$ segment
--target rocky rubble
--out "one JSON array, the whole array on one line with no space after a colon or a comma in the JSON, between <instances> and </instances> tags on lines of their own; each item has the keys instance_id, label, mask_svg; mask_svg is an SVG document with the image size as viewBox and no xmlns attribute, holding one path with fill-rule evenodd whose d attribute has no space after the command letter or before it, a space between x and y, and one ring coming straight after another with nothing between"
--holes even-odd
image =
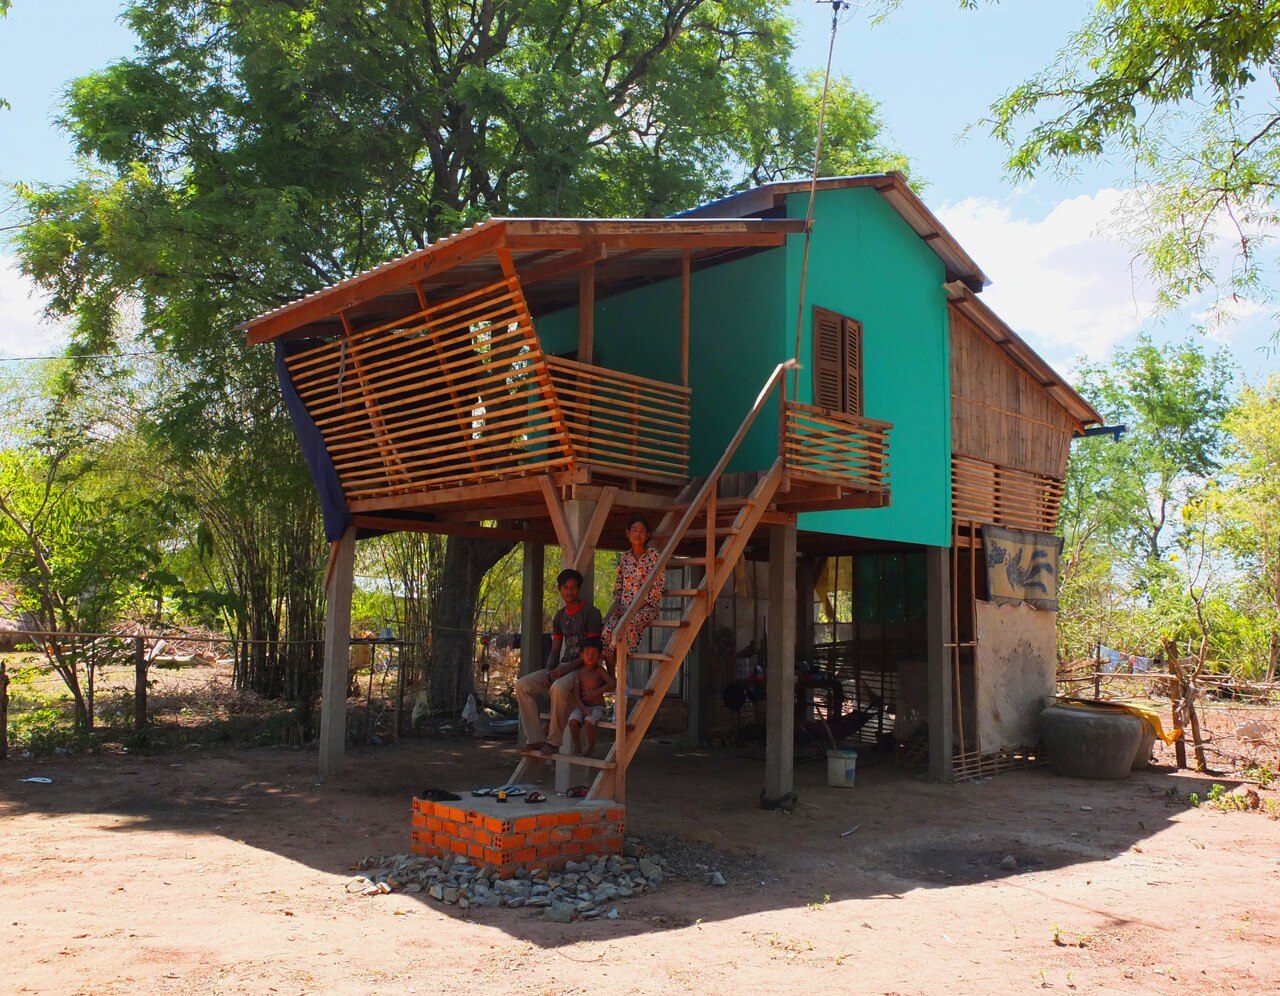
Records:
<instances>
[{"instance_id":1,"label":"rocky rubble","mask_svg":"<svg viewBox=\"0 0 1280 996\"><path fill-rule=\"evenodd\" d=\"M570 861L562 871L520 871L513 877L502 879L493 865L477 864L462 856L451 855L439 860L404 854L363 858L357 867L361 872L346 883L346 892L368 897L397 892L407 894L425 893L434 900L463 908L477 907L540 908L547 919L558 922L618 917L615 902L653 891L672 873L670 865L659 855L645 852L637 842L629 838L623 855ZM716 872L717 885L723 884L723 878Z\"/></svg>"}]
</instances>

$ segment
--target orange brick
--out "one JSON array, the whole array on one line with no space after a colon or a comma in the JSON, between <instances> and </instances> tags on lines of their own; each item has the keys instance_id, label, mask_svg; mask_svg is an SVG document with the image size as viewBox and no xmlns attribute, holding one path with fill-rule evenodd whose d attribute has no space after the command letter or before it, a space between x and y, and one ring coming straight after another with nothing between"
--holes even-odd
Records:
<instances>
[{"instance_id":1,"label":"orange brick","mask_svg":"<svg viewBox=\"0 0 1280 996\"><path fill-rule=\"evenodd\" d=\"M579 821L582 823L591 823L600 821L604 819L604 810L596 807L584 807L579 812Z\"/></svg>"},{"instance_id":2,"label":"orange brick","mask_svg":"<svg viewBox=\"0 0 1280 996\"><path fill-rule=\"evenodd\" d=\"M536 849L531 847L526 847L513 852L511 856L514 862L522 863L534 861L536 857Z\"/></svg>"},{"instance_id":3,"label":"orange brick","mask_svg":"<svg viewBox=\"0 0 1280 996\"><path fill-rule=\"evenodd\" d=\"M528 845L536 846L548 843L550 842L550 831L544 830L532 832L525 835L525 840Z\"/></svg>"},{"instance_id":4,"label":"orange brick","mask_svg":"<svg viewBox=\"0 0 1280 996\"><path fill-rule=\"evenodd\" d=\"M466 812L460 808L440 806L436 813L436 815L444 819L460 824L466 823Z\"/></svg>"},{"instance_id":5,"label":"orange brick","mask_svg":"<svg viewBox=\"0 0 1280 996\"><path fill-rule=\"evenodd\" d=\"M553 827L557 825L558 819L556 814L539 814L536 818L536 826L540 828L549 827Z\"/></svg>"},{"instance_id":6,"label":"orange brick","mask_svg":"<svg viewBox=\"0 0 1280 996\"><path fill-rule=\"evenodd\" d=\"M578 824L580 821L580 813L576 810L566 811L557 814L557 823L561 826L569 826Z\"/></svg>"},{"instance_id":7,"label":"orange brick","mask_svg":"<svg viewBox=\"0 0 1280 996\"><path fill-rule=\"evenodd\" d=\"M465 811L465 822L470 825L475 826L483 826L486 818L484 814L476 811Z\"/></svg>"},{"instance_id":8,"label":"orange brick","mask_svg":"<svg viewBox=\"0 0 1280 996\"><path fill-rule=\"evenodd\" d=\"M434 833L434 844L440 847L451 848L454 842L458 839L447 833L441 832Z\"/></svg>"},{"instance_id":9,"label":"orange brick","mask_svg":"<svg viewBox=\"0 0 1280 996\"><path fill-rule=\"evenodd\" d=\"M555 858L561 856L561 850L559 846L555 845L545 845L536 849L536 855L538 859Z\"/></svg>"},{"instance_id":10,"label":"orange brick","mask_svg":"<svg viewBox=\"0 0 1280 996\"><path fill-rule=\"evenodd\" d=\"M622 836L605 837L600 843L604 849L603 853L616 854L621 854L623 844L623 840Z\"/></svg>"},{"instance_id":11,"label":"orange brick","mask_svg":"<svg viewBox=\"0 0 1280 996\"><path fill-rule=\"evenodd\" d=\"M535 829L537 822L536 817L530 816L528 817L522 817L514 819L513 829L516 831L527 831Z\"/></svg>"},{"instance_id":12,"label":"orange brick","mask_svg":"<svg viewBox=\"0 0 1280 996\"><path fill-rule=\"evenodd\" d=\"M557 828L549 831L550 842L555 843L564 843L572 840L572 831L566 828Z\"/></svg>"},{"instance_id":13,"label":"orange brick","mask_svg":"<svg viewBox=\"0 0 1280 996\"><path fill-rule=\"evenodd\" d=\"M579 840L588 840L593 836L594 828L589 826L580 826L573 829L572 834L574 839Z\"/></svg>"},{"instance_id":14,"label":"orange brick","mask_svg":"<svg viewBox=\"0 0 1280 996\"><path fill-rule=\"evenodd\" d=\"M508 822L494 817L485 816L480 825L486 830L492 833L502 833L509 829Z\"/></svg>"},{"instance_id":15,"label":"orange brick","mask_svg":"<svg viewBox=\"0 0 1280 996\"><path fill-rule=\"evenodd\" d=\"M625 810L621 808L611 808L606 810L604 818L607 820L620 822L624 820L625 816Z\"/></svg>"},{"instance_id":16,"label":"orange brick","mask_svg":"<svg viewBox=\"0 0 1280 996\"><path fill-rule=\"evenodd\" d=\"M477 860L483 860L484 848L480 845L476 843L470 843L466 845L466 853L469 858L473 858Z\"/></svg>"},{"instance_id":17,"label":"orange brick","mask_svg":"<svg viewBox=\"0 0 1280 996\"><path fill-rule=\"evenodd\" d=\"M485 862L494 865L503 865L509 862L509 856L500 850L493 848L485 848L483 858Z\"/></svg>"}]
</instances>

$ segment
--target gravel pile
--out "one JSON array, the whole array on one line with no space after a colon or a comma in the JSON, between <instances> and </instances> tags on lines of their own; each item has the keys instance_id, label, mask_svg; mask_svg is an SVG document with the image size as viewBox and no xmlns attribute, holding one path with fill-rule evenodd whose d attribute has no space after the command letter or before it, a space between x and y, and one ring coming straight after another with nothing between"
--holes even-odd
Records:
<instances>
[{"instance_id":1,"label":"gravel pile","mask_svg":"<svg viewBox=\"0 0 1280 996\"><path fill-rule=\"evenodd\" d=\"M617 917L616 901L654 891L674 870L660 854L648 852L641 842L628 838L622 857L610 856L568 862L563 871L533 871L502 879L493 865L478 865L459 855L434 860L413 855L365 857L357 867L363 872L346 882L346 892L366 896L399 892L407 894L427 893L434 900L464 909L472 907L541 908L548 919L558 922ZM707 885L725 885L725 878L716 871L700 875Z\"/></svg>"}]
</instances>

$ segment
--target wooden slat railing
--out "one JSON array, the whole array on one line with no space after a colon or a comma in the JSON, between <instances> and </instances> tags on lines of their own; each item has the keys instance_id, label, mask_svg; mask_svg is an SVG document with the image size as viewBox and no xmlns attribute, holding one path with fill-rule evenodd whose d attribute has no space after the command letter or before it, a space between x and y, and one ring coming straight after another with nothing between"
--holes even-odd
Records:
<instances>
[{"instance_id":1,"label":"wooden slat railing","mask_svg":"<svg viewBox=\"0 0 1280 996\"><path fill-rule=\"evenodd\" d=\"M551 376L518 281L512 277L459 297L430 304L398 322L345 334L344 338L292 356L287 363L298 393L318 426L348 499L369 499L518 474L544 473L573 466L575 458L564 417L555 397Z\"/></svg>"},{"instance_id":2,"label":"wooden slat railing","mask_svg":"<svg viewBox=\"0 0 1280 996\"><path fill-rule=\"evenodd\" d=\"M888 434L893 426L888 422L842 414L804 403L789 401L783 407L782 445L788 473L792 478L834 483L850 489L868 492L887 491L889 486L888 462Z\"/></svg>"},{"instance_id":3,"label":"wooden slat railing","mask_svg":"<svg viewBox=\"0 0 1280 996\"><path fill-rule=\"evenodd\" d=\"M690 388L550 356L545 359L577 462L618 471L631 477L682 480L688 476Z\"/></svg>"},{"instance_id":4,"label":"wooden slat railing","mask_svg":"<svg viewBox=\"0 0 1280 996\"><path fill-rule=\"evenodd\" d=\"M955 455L952 460L952 502L954 519L992 524L1010 528L1046 532L1052 532L1055 526L1064 486L1063 482L1054 478L1005 467L968 457Z\"/></svg>"}]
</instances>

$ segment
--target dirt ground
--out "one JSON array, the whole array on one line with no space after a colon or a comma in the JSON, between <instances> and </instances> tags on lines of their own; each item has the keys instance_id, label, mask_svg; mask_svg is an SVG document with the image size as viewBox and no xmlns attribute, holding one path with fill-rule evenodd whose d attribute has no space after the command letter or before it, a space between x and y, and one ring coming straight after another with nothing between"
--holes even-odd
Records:
<instances>
[{"instance_id":1,"label":"dirt ground","mask_svg":"<svg viewBox=\"0 0 1280 996\"><path fill-rule=\"evenodd\" d=\"M685 992L1023 993L1041 988L1084 992L1201 993L1274 991L1280 976L1280 823L1261 814L1190 807L1188 792L1206 793L1213 780L1157 769L1118 783L1077 782L1035 769L956 786L937 785L891 762L862 757L854 790L827 788L821 760L797 764L799 806L791 815L758 809L763 763L733 752L648 743L629 774L629 834L675 837L715 848L729 885L670 879L656 893L618 903L619 919L555 925L530 909L456 909L419 896L352 897L342 887L361 856L408 851L410 796L424 786L469 787L503 781L513 766L513 748L505 744L418 742L354 753L344 776L317 787L315 752L295 749L183 750L156 756L57 757L0 762L0 951L6 992L654 993ZM19 781L33 774L55 779L50 786Z\"/></svg>"}]
</instances>

